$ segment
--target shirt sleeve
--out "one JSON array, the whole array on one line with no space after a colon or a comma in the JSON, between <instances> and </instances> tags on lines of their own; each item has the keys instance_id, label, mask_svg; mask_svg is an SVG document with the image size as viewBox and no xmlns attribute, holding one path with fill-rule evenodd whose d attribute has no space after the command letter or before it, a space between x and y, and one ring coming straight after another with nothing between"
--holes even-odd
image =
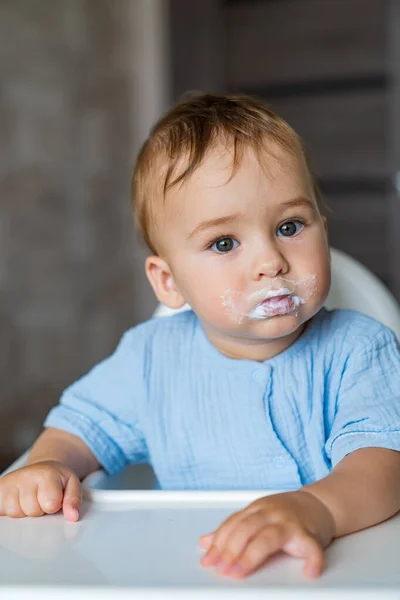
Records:
<instances>
[{"instance_id":1,"label":"shirt sleeve","mask_svg":"<svg viewBox=\"0 0 400 600\"><path fill-rule=\"evenodd\" d=\"M344 368L339 392L337 398L336 411L325 448L333 467L348 454L360 448L379 447L400 451L400 352L398 343L393 333L383 325L382 328L373 340L362 348L355 351L347 359Z\"/></svg>"},{"instance_id":2,"label":"shirt sleeve","mask_svg":"<svg viewBox=\"0 0 400 600\"><path fill-rule=\"evenodd\" d=\"M127 464L147 462L148 456L146 444L140 425L140 408L143 404L145 391L143 383L143 344L133 328L124 335L114 353L108 358L97 365L91 371L65 390L62 395L59 404L50 411L44 423L44 427L53 427L67 431L81 438L108 474L115 474L122 470Z\"/></svg>"}]
</instances>

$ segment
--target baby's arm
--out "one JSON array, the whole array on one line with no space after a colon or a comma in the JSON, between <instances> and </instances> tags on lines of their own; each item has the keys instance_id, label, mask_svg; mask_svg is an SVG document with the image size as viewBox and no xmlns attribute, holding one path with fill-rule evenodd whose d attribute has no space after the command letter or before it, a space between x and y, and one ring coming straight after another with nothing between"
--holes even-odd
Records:
<instances>
[{"instance_id":1,"label":"baby's arm","mask_svg":"<svg viewBox=\"0 0 400 600\"><path fill-rule=\"evenodd\" d=\"M387 519L400 510L400 452L381 448L371 447L357 450L349 454L341 460L327 477L303 488L324 504L333 516L335 526L334 537L339 537L369 527Z\"/></svg>"},{"instance_id":2,"label":"baby's arm","mask_svg":"<svg viewBox=\"0 0 400 600\"><path fill-rule=\"evenodd\" d=\"M65 517L69 520L74 521L78 520L82 499L81 485L80 480L92 472L98 469L100 465L88 447L78 437L67 432L54 428L48 428L43 432L34 445L28 457L27 465L0 478L0 515L4 515L17 518L27 516L40 516L46 513L51 514L57 512L62 508Z\"/></svg>"},{"instance_id":3,"label":"baby's arm","mask_svg":"<svg viewBox=\"0 0 400 600\"><path fill-rule=\"evenodd\" d=\"M45 461L55 461L63 464L73 471L80 480L101 467L93 454L82 440L76 436L68 432L51 427L43 431L35 443L28 457L27 464L28 465Z\"/></svg>"},{"instance_id":4,"label":"baby's arm","mask_svg":"<svg viewBox=\"0 0 400 600\"><path fill-rule=\"evenodd\" d=\"M101 467L110 474L119 472L128 464L136 462L147 462L148 457L145 439L140 427L140 414L139 403L146 397L147 389L144 374L143 360L147 353L145 349L148 339L155 337L148 334L150 324L141 325L125 333L113 354L97 365L63 392L59 404L51 410L45 421L46 428L33 447L28 458L27 465L0 478L0 514L16 517L33 516L57 512L61 507L68 520L78 520L81 502L81 479Z\"/></svg>"}]
</instances>

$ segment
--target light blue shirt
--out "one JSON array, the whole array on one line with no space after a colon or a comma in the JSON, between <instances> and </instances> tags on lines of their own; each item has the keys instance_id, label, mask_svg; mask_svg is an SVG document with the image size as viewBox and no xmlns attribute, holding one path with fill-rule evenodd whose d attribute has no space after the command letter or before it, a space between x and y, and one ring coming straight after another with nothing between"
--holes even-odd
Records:
<instances>
[{"instance_id":1,"label":"light blue shirt","mask_svg":"<svg viewBox=\"0 0 400 600\"><path fill-rule=\"evenodd\" d=\"M208 340L198 319L192 311L152 319L127 331L113 355L98 365L64 392L58 405L48 415L45 425L62 429L81 437L108 473L116 473L131 463L146 462L152 464L161 489L252 489L294 489L324 477L347 454L360 448L375 446L400 450L400 352L394 334L385 326L357 312L342 310L329 312L323 308L312 320L300 338L283 353L262 363L249 360L235 360L222 355Z\"/></svg>"}]
</instances>

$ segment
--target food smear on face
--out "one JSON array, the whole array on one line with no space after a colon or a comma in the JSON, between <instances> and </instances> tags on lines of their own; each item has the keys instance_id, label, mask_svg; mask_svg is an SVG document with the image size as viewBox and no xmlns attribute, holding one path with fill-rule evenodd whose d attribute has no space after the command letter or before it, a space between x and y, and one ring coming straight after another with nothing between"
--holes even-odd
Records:
<instances>
[{"instance_id":1,"label":"food smear on face","mask_svg":"<svg viewBox=\"0 0 400 600\"><path fill-rule=\"evenodd\" d=\"M277 316L291 314L298 314L300 307L308 301L315 292L317 288L317 278L316 274L308 274L303 279L297 280L288 279L281 277L278 282L271 281L268 285L259 290L250 294L229 289L221 296L222 304L226 309L232 319L240 325L246 318L252 320L269 319Z\"/></svg>"}]
</instances>

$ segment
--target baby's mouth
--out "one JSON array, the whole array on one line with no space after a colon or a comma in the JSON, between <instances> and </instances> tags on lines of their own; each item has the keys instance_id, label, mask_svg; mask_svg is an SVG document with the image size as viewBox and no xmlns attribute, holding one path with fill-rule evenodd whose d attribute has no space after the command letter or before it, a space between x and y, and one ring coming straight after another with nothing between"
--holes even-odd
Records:
<instances>
[{"instance_id":1,"label":"baby's mouth","mask_svg":"<svg viewBox=\"0 0 400 600\"><path fill-rule=\"evenodd\" d=\"M289 289L282 289L278 290L270 290L267 294L267 296L252 309L248 315L249 318L256 319L270 318L275 316L288 314L296 312L302 302L300 298L296 296Z\"/></svg>"},{"instance_id":2,"label":"baby's mouth","mask_svg":"<svg viewBox=\"0 0 400 600\"><path fill-rule=\"evenodd\" d=\"M285 314L292 312L298 307L292 295L281 295L279 296L275 296L271 298L268 298L261 302L255 309L260 315L264 315L265 317L278 315Z\"/></svg>"}]
</instances>

